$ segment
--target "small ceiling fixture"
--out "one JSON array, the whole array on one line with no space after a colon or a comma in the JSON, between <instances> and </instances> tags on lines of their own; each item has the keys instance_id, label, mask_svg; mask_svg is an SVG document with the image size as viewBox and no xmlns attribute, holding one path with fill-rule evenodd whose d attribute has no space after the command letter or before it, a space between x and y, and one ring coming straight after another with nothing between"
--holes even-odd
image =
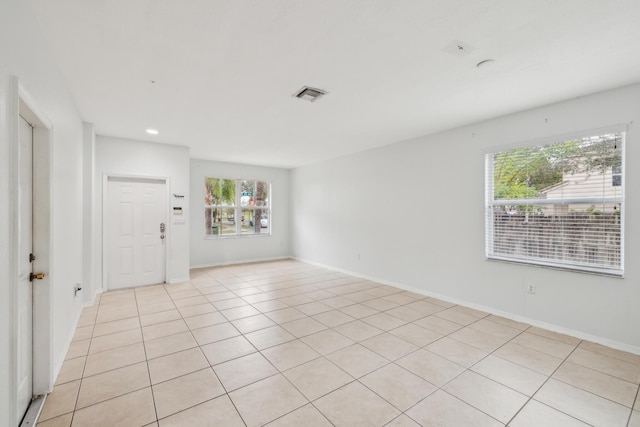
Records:
<instances>
[{"instance_id":1,"label":"small ceiling fixture","mask_svg":"<svg viewBox=\"0 0 640 427\"><path fill-rule=\"evenodd\" d=\"M292 95L294 97L312 102L316 101L328 93L329 92L319 89L305 86Z\"/></svg>"},{"instance_id":2,"label":"small ceiling fixture","mask_svg":"<svg viewBox=\"0 0 640 427\"><path fill-rule=\"evenodd\" d=\"M442 49L443 51L456 56L463 57L468 55L477 49L465 42L458 40L454 40Z\"/></svg>"},{"instance_id":3,"label":"small ceiling fixture","mask_svg":"<svg viewBox=\"0 0 640 427\"><path fill-rule=\"evenodd\" d=\"M153 135L158 135L159 133L159 131L155 129L150 128L146 130L147 133Z\"/></svg>"}]
</instances>

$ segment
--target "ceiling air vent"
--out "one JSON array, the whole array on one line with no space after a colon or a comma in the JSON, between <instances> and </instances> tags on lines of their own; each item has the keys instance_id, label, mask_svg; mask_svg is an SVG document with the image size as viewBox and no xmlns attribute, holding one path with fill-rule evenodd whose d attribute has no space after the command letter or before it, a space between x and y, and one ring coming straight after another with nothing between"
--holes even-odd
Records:
<instances>
[{"instance_id":1,"label":"ceiling air vent","mask_svg":"<svg viewBox=\"0 0 640 427\"><path fill-rule=\"evenodd\" d=\"M304 86L303 88L296 92L293 96L300 99L305 100L312 102L316 101L328 93L328 92L320 89Z\"/></svg>"}]
</instances>

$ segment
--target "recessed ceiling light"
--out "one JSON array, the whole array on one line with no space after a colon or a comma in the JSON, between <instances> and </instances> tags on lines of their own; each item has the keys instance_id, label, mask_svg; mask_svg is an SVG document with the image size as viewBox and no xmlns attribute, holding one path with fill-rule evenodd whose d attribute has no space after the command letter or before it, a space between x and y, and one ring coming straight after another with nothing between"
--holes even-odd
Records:
<instances>
[{"instance_id":1,"label":"recessed ceiling light","mask_svg":"<svg viewBox=\"0 0 640 427\"><path fill-rule=\"evenodd\" d=\"M149 128L149 129L146 130L147 133L153 135L158 135L159 133L159 131L158 130Z\"/></svg>"},{"instance_id":2,"label":"recessed ceiling light","mask_svg":"<svg viewBox=\"0 0 640 427\"><path fill-rule=\"evenodd\" d=\"M481 61L475 66L478 68L485 67L491 65L491 64L496 61L493 59L488 59Z\"/></svg>"},{"instance_id":3,"label":"recessed ceiling light","mask_svg":"<svg viewBox=\"0 0 640 427\"><path fill-rule=\"evenodd\" d=\"M314 88L305 86L292 95L294 97L312 102L316 101L328 93L328 92L321 89Z\"/></svg>"}]
</instances>

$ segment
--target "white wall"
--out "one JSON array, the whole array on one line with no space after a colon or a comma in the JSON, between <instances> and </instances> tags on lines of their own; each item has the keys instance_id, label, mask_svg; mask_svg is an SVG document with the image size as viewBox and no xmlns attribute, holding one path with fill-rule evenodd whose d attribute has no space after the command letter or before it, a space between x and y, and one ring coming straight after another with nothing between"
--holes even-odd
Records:
<instances>
[{"instance_id":1,"label":"white wall","mask_svg":"<svg viewBox=\"0 0 640 427\"><path fill-rule=\"evenodd\" d=\"M96 136L95 155L94 197L97 202L94 219L98 231L95 236L94 247L98 265L96 269L95 290L98 291L105 287L102 277L103 231L103 193L104 177L114 175L142 177L160 177L169 179L169 192L171 196L168 205L168 211L171 212L173 207L178 206L185 208L184 219L188 218L187 204L189 199L189 147L130 140L103 136ZM168 283L189 280L189 221L185 220L183 224L175 224L170 220L167 225L170 244L167 258L169 269ZM185 195L180 199L174 198L174 194Z\"/></svg>"},{"instance_id":2,"label":"white wall","mask_svg":"<svg viewBox=\"0 0 640 427\"><path fill-rule=\"evenodd\" d=\"M3 201L0 205L0 337L0 425L13 425L16 417L12 378L15 370L12 342L15 338L12 303L16 282L12 259L12 240L15 235L16 218L12 217L12 202L15 196L12 157L13 136L16 131L12 118L15 113L12 94L13 76L18 76L22 85L53 126L51 186L53 194L53 203L51 213L53 235L52 248L53 252L49 280L53 297L53 366L60 367L81 308L81 298L73 297L73 284L82 282L82 227L78 227L82 222L82 123L65 82L47 48L47 42L38 28L31 0L3 0L0 5L0 191Z\"/></svg>"},{"instance_id":3,"label":"white wall","mask_svg":"<svg viewBox=\"0 0 640 427\"><path fill-rule=\"evenodd\" d=\"M568 101L440 133L293 170L291 174L292 224L292 252L295 257L434 294L539 323L640 353L640 311L638 307L640 296L640 235L638 231L640 214L640 168L635 167L640 163L640 84ZM625 235L626 277L621 279L488 261L484 257L484 152L490 147L632 122L628 127L626 150L626 231ZM524 292L524 285L537 284L537 293L532 295Z\"/></svg>"},{"instance_id":4,"label":"white wall","mask_svg":"<svg viewBox=\"0 0 640 427\"><path fill-rule=\"evenodd\" d=\"M221 265L234 263L281 258L289 256L289 231L290 227L289 206L290 201L289 186L289 170L191 159L190 185L192 197L190 204L191 232L191 248L190 263L192 267ZM272 212L270 216L272 235L267 237L262 236L219 238L205 238L204 191L204 177L219 177L237 179L246 179L272 181L272 191L271 196Z\"/></svg>"}]
</instances>

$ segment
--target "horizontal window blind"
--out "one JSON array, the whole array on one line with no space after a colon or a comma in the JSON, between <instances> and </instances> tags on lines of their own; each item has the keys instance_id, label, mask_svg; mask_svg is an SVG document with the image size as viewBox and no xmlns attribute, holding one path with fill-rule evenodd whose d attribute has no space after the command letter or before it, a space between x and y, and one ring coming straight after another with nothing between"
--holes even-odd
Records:
<instances>
[{"instance_id":1,"label":"horizontal window blind","mask_svg":"<svg viewBox=\"0 0 640 427\"><path fill-rule=\"evenodd\" d=\"M505 150L486 155L486 256L491 259L520 262L621 276L623 272L624 189L623 156L624 132L618 132L580 138L559 142Z\"/></svg>"}]
</instances>

